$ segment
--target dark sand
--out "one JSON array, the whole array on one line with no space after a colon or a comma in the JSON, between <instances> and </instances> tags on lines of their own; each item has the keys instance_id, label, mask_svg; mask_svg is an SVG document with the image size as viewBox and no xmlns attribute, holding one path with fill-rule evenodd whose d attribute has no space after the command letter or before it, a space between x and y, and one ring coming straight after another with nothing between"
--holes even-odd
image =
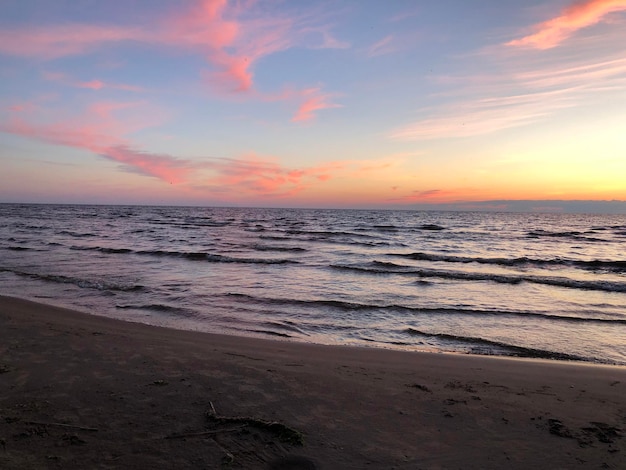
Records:
<instances>
[{"instance_id":1,"label":"dark sand","mask_svg":"<svg viewBox=\"0 0 626 470\"><path fill-rule=\"evenodd\" d=\"M0 296L0 469L63 468L210 468L431 469L626 468L626 368L570 363L440 354L412 353L351 347L333 347L186 332L129 323Z\"/></svg>"}]
</instances>

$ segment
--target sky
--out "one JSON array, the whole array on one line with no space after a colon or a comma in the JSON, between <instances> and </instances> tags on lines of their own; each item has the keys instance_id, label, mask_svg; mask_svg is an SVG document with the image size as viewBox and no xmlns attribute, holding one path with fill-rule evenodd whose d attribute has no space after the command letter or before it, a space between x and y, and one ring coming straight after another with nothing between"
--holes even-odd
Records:
<instances>
[{"instance_id":1,"label":"sky","mask_svg":"<svg viewBox=\"0 0 626 470\"><path fill-rule=\"evenodd\" d=\"M453 208L491 210L569 210L576 207L626 212L626 31L626 0L442 0L260 1L195 0L1 0L0 5L0 202L23 202L345 208Z\"/></svg>"}]
</instances>

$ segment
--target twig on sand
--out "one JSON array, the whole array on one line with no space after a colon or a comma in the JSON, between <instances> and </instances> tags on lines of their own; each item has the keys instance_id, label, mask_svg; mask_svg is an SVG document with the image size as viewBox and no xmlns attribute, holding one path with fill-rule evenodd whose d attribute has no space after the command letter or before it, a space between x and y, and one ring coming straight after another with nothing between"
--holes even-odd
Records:
<instances>
[{"instance_id":1,"label":"twig on sand","mask_svg":"<svg viewBox=\"0 0 626 470\"><path fill-rule=\"evenodd\" d=\"M231 453L213 437L212 439L215 444L224 452L223 463L224 465L228 465L232 464L235 460L235 456Z\"/></svg>"},{"instance_id":2,"label":"twig on sand","mask_svg":"<svg viewBox=\"0 0 626 470\"><path fill-rule=\"evenodd\" d=\"M97 432L99 429L87 427L75 425L61 423L49 422L27 421L24 422L27 424L42 426L51 426L67 428L73 429L93 432Z\"/></svg>"},{"instance_id":3,"label":"twig on sand","mask_svg":"<svg viewBox=\"0 0 626 470\"><path fill-rule=\"evenodd\" d=\"M294 445L304 445L304 438L302 433L279 422L273 421L268 421L252 417L242 416L234 416L230 417L217 415L211 402L211 410L206 412L206 417L210 422L218 424L231 424L238 423L244 426L248 426L268 431L276 436L282 441Z\"/></svg>"},{"instance_id":4,"label":"twig on sand","mask_svg":"<svg viewBox=\"0 0 626 470\"><path fill-rule=\"evenodd\" d=\"M197 437L210 436L225 432L233 432L245 428L245 424L240 426L224 429L211 430L207 431L190 433L176 434L172 434L164 437L166 439L175 439L193 437Z\"/></svg>"},{"instance_id":5,"label":"twig on sand","mask_svg":"<svg viewBox=\"0 0 626 470\"><path fill-rule=\"evenodd\" d=\"M252 417L244 416L224 416L218 415L212 402L209 401L210 408L206 411L205 416L208 422L215 425L233 424L237 426L227 428L215 429L191 433L171 434L164 437L164 439L174 439L209 436L215 436L221 433L238 431L247 427L251 427L269 432L275 436L280 440L289 444L300 446L304 445L304 437L302 433L279 422L273 421L268 421Z\"/></svg>"}]
</instances>

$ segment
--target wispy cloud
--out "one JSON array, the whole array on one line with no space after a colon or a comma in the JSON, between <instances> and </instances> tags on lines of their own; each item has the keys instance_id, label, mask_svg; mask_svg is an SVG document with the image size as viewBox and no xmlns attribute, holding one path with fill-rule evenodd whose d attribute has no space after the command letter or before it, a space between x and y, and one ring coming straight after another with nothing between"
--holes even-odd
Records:
<instances>
[{"instance_id":1,"label":"wispy cloud","mask_svg":"<svg viewBox=\"0 0 626 470\"><path fill-rule=\"evenodd\" d=\"M90 89L96 91L104 89L112 89L125 91L138 92L145 91L145 89L141 87L132 85L106 82L98 79L94 79L89 81L81 81L73 79L64 73L58 72L44 71L41 76L46 80L58 82L64 85L79 88Z\"/></svg>"},{"instance_id":2,"label":"wispy cloud","mask_svg":"<svg viewBox=\"0 0 626 470\"><path fill-rule=\"evenodd\" d=\"M199 189L210 192L226 193L236 197L248 197L252 195L267 198L279 198L296 195L314 185L319 184L332 178L334 173L343 169L343 164L334 162L303 168L291 168L281 165L275 158L258 156L253 153L241 158L213 158L204 160L203 165L215 174L204 178L204 184Z\"/></svg>"},{"instance_id":3,"label":"wispy cloud","mask_svg":"<svg viewBox=\"0 0 626 470\"><path fill-rule=\"evenodd\" d=\"M311 36L314 38L312 42L306 41L305 42L310 49L347 49L352 46L349 42L341 40L336 37L329 31L330 27L329 25L319 25L317 26L305 26L301 28L300 32L304 38Z\"/></svg>"},{"instance_id":4,"label":"wispy cloud","mask_svg":"<svg viewBox=\"0 0 626 470\"><path fill-rule=\"evenodd\" d=\"M20 113L23 112L31 111L35 108L35 104L31 102L23 102L19 103L16 103L9 106L8 105L8 110L12 112Z\"/></svg>"},{"instance_id":5,"label":"wispy cloud","mask_svg":"<svg viewBox=\"0 0 626 470\"><path fill-rule=\"evenodd\" d=\"M33 140L85 150L94 154L119 163L121 170L156 178L170 184L178 184L199 195L227 195L233 200L258 197L271 199L292 196L336 177L358 171L363 167L363 163L355 161L333 161L305 167L292 167L281 164L278 158L258 156L252 152L238 158L225 158L210 156L202 156L192 159L148 151L141 149L130 140L129 135L139 130L155 125L159 120L144 117L156 115L145 102L122 102L102 101L91 105L78 117L70 120L59 115L54 119L44 119L55 114L53 110L34 109L26 106L10 110L11 116L0 124L0 131Z\"/></svg>"},{"instance_id":6,"label":"wispy cloud","mask_svg":"<svg viewBox=\"0 0 626 470\"><path fill-rule=\"evenodd\" d=\"M409 140L468 137L487 134L502 130L525 125L533 123L553 113L558 109L574 106L569 90L564 91L531 93L519 95L505 96L466 101L436 112L437 116L423 119L397 129L390 133L389 138L397 140ZM432 110L423 110L425 114Z\"/></svg>"},{"instance_id":7,"label":"wispy cloud","mask_svg":"<svg viewBox=\"0 0 626 470\"><path fill-rule=\"evenodd\" d=\"M190 183L197 186L200 182L207 191L227 192L233 195L243 194L248 195L253 194L265 197L277 197L294 194L303 190L313 181L324 181L330 178L329 168L323 166L300 169L292 169L284 167L274 160L252 156L238 159L207 157L194 160L185 159L166 154L150 152L136 148L128 139L115 134L125 126L120 122L112 122L110 118L115 110L124 108L126 104L102 103L83 116L84 123L80 126L72 122L49 124L31 123L17 116L8 122L0 124L0 131L39 141L86 150L103 157L121 164L123 170L157 178L167 183L176 184Z\"/></svg>"},{"instance_id":8,"label":"wispy cloud","mask_svg":"<svg viewBox=\"0 0 626 470\"><path fill-rule=\"evenodd\" d=\"M394 15L387 20L387 21L392 22L398 22L403 21L409 18L412 18L418 15L420 11L420 7L411 7L411 8L398 13L399 14Z\"/></svg>"},{"instance_id":9,"label":"wispy cloud","mask_svg":"<svg viewBox=\"0 0 626 470\"><path fill-rule=\"evenodd\" d=\"M534 26L534 33L506 43L509 46L529 47L539 49L547 49L556 47L579 30L596 24L604 20L608 14L626 10L626 0L588 0L581 2L576 2L564 9L560 15Z\"/></svg>"},{"instance_id":10,"label":"wispy cloud","mask_svg":"<svg viewBox=\"0 0 626 470\"><path fill-rule=\"evenodd\" d=\"M49 60L68 56L85 54L104 44L111 44L131 40L147 40L147 35L142 29L112 26L103 26L80 24L66 24L40 27L20 28L16 27L0 30L0 54Z\"/></svg>"},{"instance_id":11,"label":"wispy cloud","mask_svg":"<svg viewBox=\"0 0 626 470\"><path fill-rule=\"evenodd\" d=\"M256 91L254 73L256 65L266 56L298 46L314 49L350 47L347 43L338 40L329 32L330 26L315 19L314 14L291 16L286 13L270 14L259 5L252 3L229 2L225 0L203 0L192 3L190 7L177 11L152 24L131 27L73 24L15 28L0 30L0 54L39 59L49 61L68 56L90 53L102 48L120 43L143 43L159 47L182 49L201 56L206 60L207 70L200 72L214 91L225 96L244 96L250 99L264 99L266 92ZM131 91L144 91L139 87L125 84L113 83L98 79L83 81L74 80L57 72L46 72L44 78L61 82L69 86L95 90L112 89ZM303 121L312 118L312 111L336 106L329 101L330 94L311 94L308 88L297 93L306 98L304 103L299 99L300 107L294 120Z\"/></svg>"},{"instance_id":12,"label":"wispy cloud","mask_svg":"<svg viewBox=\"0 0 626 470\"><path fill-rule=\"evenodd\" d=\"M370 46L367 53L369 57L373 57L388 54L394 52L396 49L394 43L394 35L387 35L387 36L378 41Z\"/></svg>"},{"instance_id":13,"label":"wispy cloud","mask_svg":"<svg viewBox=\"0 0 626 470\"><path fill-rule=\"evenodd\" d=\"M610 92L626 89L626 58L622 49L606 46L626 39L623 28L616 24L599 35L572 38L560 48L538 52L524 48L512 48L505 45L492 46L476 51L460 60L472 61L472 68L480 70L477 74L451 75L434 78L442 90L436 96L439 100L445 99L447 103L436 107L426 107L416 110L417 118L407 124L394 129L387 135L394 140L407 141L429 139L472 137L544 122L565 110L573 110L601 100ZM497 69L497 74L488 72Z\"/></svg>"},{"instance_id":14,"label":"wispy cloud","mask_svg":"<svg viewBox=\"0 0 626 470\"><path fill-rule=\"evenodd\" d=\"M253 65L263 57L288 48L294 45L296 39L293 32L294 21L287 17L258 16L252 19L247 19L244 14L246 9L237 4L230 4L224 0L206 0L197 4L192 8L164 21L161 26L162 35L154 40L176 47L184 47L196 50L204 55L207 60L215 69L209 75L211 81L220 91L241 93L249 91L253 86Z\"/></svg>"},{"instance_id":15,"label":"wispy cloud","mask_svg":"<svg viewBox=\"0 0 626 470\"><path fill-rule=\"evenodd\" d=\"M435 189L429 189L427 190L415 190L404 196L388 199L389 202L414 203L435 203L450 202L461 197L467 197L467 191L460 192L462 191Z\"/></svg>"},{"instance_id":16,"label":"wispy cloud","mask_svg":"<svg viewBox=\"0 0 626 470\"><path fill-rule=\"evenodd\" d=\"M76 82L75 85L76 87L95 90L108 89L113 89L126 91L139 92L144 91L144 88L132 85L114 83L104 82L100 80L95 79L90 81L82 82Z\"/></svg>"},{"instance_id":17,"label":"wispy cloud","mask_svg":"<svg viewBox=\"0 0 626 470\"><path fill-rule=\"evenodd\" d=\"M514 75L515 79L523 83L530 88L581 87L585 87L591 89L618 84L622 85L626 84L626 57L603 59L581 63L572 63L559 66L549 65L538 70L519 71Z\"/></svg>"},{"instance_id":18,"label":"wispy cloud","mask_svg":"<svg viewBox=\"0 0 626 470\"><path fill-rule=\"evenodd\" d=\"M10 119L0 124L0 131L44 142L87 150L108 159L121 163L127 169L148 176L152 176L171 183L180 183L186 180L193 168L193 162L167 155L144 152L134 148L125 135L153 124L155 113L151 113L148 122L141 117L146 110L142 103L118 102L99 102L90 106L83 115L76 119L62 121L57 119L54 123L37 122L34 116L25 116L15 113ZM138 109L143 112L137 114L128 114L122 117L116 116L121 112Z\"/></svg>"},{"instance_id":19,"label":"wispy cloud","mask_svg":"<svg viewBox=\"0 0 626 470\"><path fill-rule=\"evenodd\" d=\"M332 102L333 95L327 93L323 93L320 88L313 88L311 89L303 90L301 94L304 100L299 107L292 119L293 122L300 122L313 120L315 116L315 112L324 109L341 107L341 105Z\"/></svg>"},{"instance_id":20,"label":"wispy cloud","mask_svg":"<svg viewBox=\"0 0 626 470\"><path fill-rule=\"evenodd\" d=\"M206 0L196 3L190 8L164 19L160 23L134 27L102 26L87 24L72 24L8 29L0 30L0 54L51 60L67 56L88 53L99 47L119 42L133 41L195 50L204 55L209 63L217 69L214 73L216 81L223 86L228 79L231 91L248 91L252 85L252 68L255 62L267 55L290 48L301 41L303 36L311 31L312 27L299 25L294 18L265 15L249 18L245 15L246 9L236 3L229 3L225 0ZM326 29L318 27L324 34L316 47L344 47L339 42L333 41Z\"/></svg>"},{"instance_id":21,"label":"wispy cloud","mask_svg":"<svg viewBox=\"0 0 626 470\"><path fill-rule=\"evenodd\" d=\"M295 168L281 164L277 158L269 156L261 156L251 153L237 158L211 158L203 159L202 167L213 172L208 175L201 171L194 188L201 193L227 197L231 200L253 200L249 198L277 199L291 197L310 190L314 190L330 181L345 178L363 178L368 176L375 178L399 162L396 157L389 157L374 161L342 160L324 162L316 165Z\"/></svg>"},{"instance_id":22,"label":"wispy cloud","mask_svg":"<svg viewBox=\"0 0 626 470\"><path fill-rule=\"evenodd\" d=\"M100 154L104 157L126 165L132 171L145 175L155 177L172 184L179 184L187 181L194 168L196 165L191 161L164 154L153 153L135 149L127 145L122 145L107 146Z\"/></svg>"}]
</instances>

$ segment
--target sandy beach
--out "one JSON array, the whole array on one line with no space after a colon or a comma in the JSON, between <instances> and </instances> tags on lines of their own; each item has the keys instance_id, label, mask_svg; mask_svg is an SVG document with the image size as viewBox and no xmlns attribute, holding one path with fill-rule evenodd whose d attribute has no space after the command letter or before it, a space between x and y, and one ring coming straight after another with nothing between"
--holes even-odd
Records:
<instances>
[{"instance_id":1,"label":"sandy beach","mask_svg":"<svg viewBox=\"0 0 626 470\"><path fill-rule=\"evenodd\" d=\"M323 346L198 333L134 324L12 298L0 297L0 467L4 469L56 468L158 468L345 469L626 468L626 368L585 364L445 354L412 353L377 349Z\"/></svg>"}]
</instances>

